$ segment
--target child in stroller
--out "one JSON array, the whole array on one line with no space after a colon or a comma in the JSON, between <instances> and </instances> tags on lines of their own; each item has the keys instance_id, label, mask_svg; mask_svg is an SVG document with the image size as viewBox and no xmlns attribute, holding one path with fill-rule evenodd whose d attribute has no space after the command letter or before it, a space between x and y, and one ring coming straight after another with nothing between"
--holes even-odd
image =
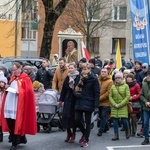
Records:
<instances>
[{"instance_id":1,"label":"child in stroller","mask_svg":"<svg viewBox=\"0 0 150 150\"><path fill-rule=\"evenodd\" d=\"M39 108L39 102L41 94L43 94L45 90L44 87L45 86L41 83L37 81L34 81L33 84L34 91L34 95L36 107L36 112L38 116Z\"/></svg>"},{"instance_id":2,"label":"child in stroller","mask_svg":"<svg viewBox=\"0 0 150 150\"><path fill-rule=\"evenodd\" d=\"M57 127L62 130L64 131L64 129L62 127L62 114L59 108L58 107L58 102L59 94L56 90L48 89L50 90L46 90L40 97L39 104L39 113L37 117L37 128L39 133L40 129L40 125L42 126L44 130L48 130L49 134L51 132L52 128L53 127Z\"/></svg>"}]
</instances>

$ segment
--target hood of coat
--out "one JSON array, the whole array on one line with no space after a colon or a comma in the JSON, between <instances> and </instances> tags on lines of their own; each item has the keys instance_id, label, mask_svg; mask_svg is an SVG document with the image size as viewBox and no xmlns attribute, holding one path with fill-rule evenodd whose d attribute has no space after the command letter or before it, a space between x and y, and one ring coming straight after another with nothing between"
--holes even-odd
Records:
<instances>
[{"instance_id":1,"label":"hood of coat","mask_svg":"<svg viewBox=\"0 0 150 150\"><path fill-rule=\"evenodd\" d=\"M104 77L103 78L100 74L99 80L101 81L105 81L109 79L111 79L111 77L112 76L108 75Z\"/></svg>"}]
</instances>

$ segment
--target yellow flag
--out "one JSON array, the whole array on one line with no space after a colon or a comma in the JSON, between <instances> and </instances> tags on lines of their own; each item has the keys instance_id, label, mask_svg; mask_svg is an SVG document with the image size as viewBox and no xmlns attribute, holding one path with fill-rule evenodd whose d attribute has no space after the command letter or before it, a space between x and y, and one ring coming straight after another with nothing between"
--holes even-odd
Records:
<instances>
[{"instance_id":1,"label":"yellow flag","mask_svg":"<svg viewBox=\"0 0 150 150\"><path fill-rule=\"evenodd\" d=\"M120 42L118 38L117 50L116 53L116 68L119 69L122 67L121 55L120 48Z\"/></svg>"}]
</instances>

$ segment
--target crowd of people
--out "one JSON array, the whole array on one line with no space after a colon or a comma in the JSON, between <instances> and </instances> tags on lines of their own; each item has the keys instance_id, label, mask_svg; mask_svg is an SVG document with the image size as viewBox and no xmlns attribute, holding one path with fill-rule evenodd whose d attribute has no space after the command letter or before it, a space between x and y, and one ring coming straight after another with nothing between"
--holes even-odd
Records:
<instances>
[{"instance_id":1,"label":"crowd of people","mask_svg":"<svg viewBox=\"0 0 150 150\"><path fill-rule=\"evenodd\" d=\"M121 124L122 128L125 132L125 138L128 139L132 136L136 136L137 135L145 137L144 141L140 144L145 145L149 144L149 130L150 108L150 75L149 66L146 62L142 64L139 60L134 62L134 64L130 58L127 62L122 58L122 67L118 69L114 67L116 62L112 59L106 59L103 64L99 56L92 58L88 61L84 57L77 62L76 53L73 42L69 41L67 45L68 45L69 54L66 58L64 57L57 59L59 67L52 71L49 65L49 61L44 58L42 62L42 66L39 70L34 70L33 67L25 65L20 62L14 62L11 69L11 74L7 72L7 68L3 66L0 66L0 141L3 142L3 132L9 132L9 142L12 143L10 150L16 150L19 143L27 143L26 134L34 135L37 131L36 116L38 113L38 104L40 95L46 90L51 89L57 90L60 94L59 103L59 107L63 107L62 118L62 126L67 130L67 135L64 141L70 143L74 143L76 136L76 129L79 128L82 134L81 138L79 139L79 143L81 143L81 147L85 147L89 146L89 142L91 126L91 116L94 111L98 111L99 115L100 123L97 136L101 136L109 130L108 115L110 115L111 121L113 123L114 133L113 141L119 140L119 125ZM137 131L137 120L141 118L142 123L140 132ZM128 107L132 107L132 111L129 112Z\"/></svg>"}]
</instances>

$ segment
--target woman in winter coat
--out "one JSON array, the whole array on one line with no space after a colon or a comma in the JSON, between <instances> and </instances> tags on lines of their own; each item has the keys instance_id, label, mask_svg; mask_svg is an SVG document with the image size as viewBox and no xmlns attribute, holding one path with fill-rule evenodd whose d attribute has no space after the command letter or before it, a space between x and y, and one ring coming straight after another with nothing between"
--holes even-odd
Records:
<instances>
[{"instance_id":1,"label":"woman in winter coat","mask_svg":"<svg viewBox=\"0 0 150 150\"><path fill-rule=\"evenodd\" d=\"M130 97L130 93L128 85L123 81L123 76L122 72L117 72L115 76L115 83L112 87L110 91L109 98L111 105L111 116L113 120L114 130L114 138L111 139L114 140L119 140L118 126L118 122L121 117L125 130L127 140L130 136L130 133L128 119L128 113L127 104L129 101Z\"/></svg>"},{"instance_id":2,"label":"woman in winter coat","mask_svg":"<svg viewBox=\"0 0 150 150\"><path fill-rule=\"evenodd\" d=\"M140 144L144 145L148 145L149 143L149 128L150 112L150 71L148 71L147 74L145 81L142 86L142 89L140 94L140 98L143 109L144 125L144 136L145 137L144 141Z\"/></svg>"},{"instance_id":3,"label":"woman in winter coat","mask_svg":"<svg viewBox=\"0 0 150 150\"><path fill-rule=\"evenodd\" d=\"M75 94L77 98L75 108L75 120L76 124L80 129L83 135L79 141L80 144L81 142L81 147L87 147L88 145L89 137L90 133L91 115L95 108L97 108L98 109L100 93L100 89L98 80L96 76L91 72L90 64L86 63L85 62L82 66L82 70L79 81L75 89ZM86 119L83 119L83 114L85 115L84 118ZM84 120L84 124L83 122Z\"/></svg>"},{"instance_id":4,"label":"woman in winter coat","mask_svg":"<svg viewBox=\"0 0 150 150\"><path fill-rule=\"evenodd\" d=\"M63 109L62 120L63 127L67 129L67 136L65 140L65 142L73 143L75 139L76 127L74 117L75 119L75 111L74 109L76 101L76 98L73 93L74 93L74 89L77 81L78 75L79 77L79 72L77 70L77 65L74 63L70 63L68 68L68 75L65 80L63 84L63 85L60 97L59 104L61 108L64 101ZM72 132L71 130L72 128Z\"/></svg>"},{"instance_id":5,"label":"woman in winter coat","mask_svg":"<svg viewBox=\"0 0 150 150\"><path fill-rule=\"evenodd\" d=\"M139 99L140 101L140 94L141 88L140 90L140 85L136 82L135 77L133 74L129 73L126 77L126 83L128 84L130 91L130 103L131 101L133 105L135 102L139 102L139 103L139 107L140 105ZM135 136L137 129L137 115L141 114L140 113L140 109L139 111L140 108L133 108L133 112L130 114L128 115L131 117L129 117L131 129L131 132L132 136Z\"/></svg>"}]
</instances>

